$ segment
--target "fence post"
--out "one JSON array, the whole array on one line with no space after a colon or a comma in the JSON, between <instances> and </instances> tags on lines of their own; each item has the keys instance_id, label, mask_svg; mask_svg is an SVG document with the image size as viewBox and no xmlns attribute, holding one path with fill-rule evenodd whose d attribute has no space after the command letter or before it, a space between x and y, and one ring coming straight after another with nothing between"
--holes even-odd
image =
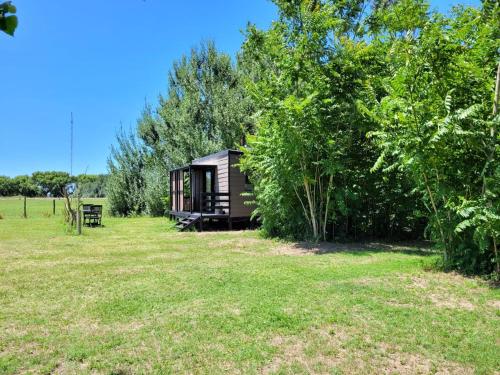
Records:
<instances>
[{"instance_id":1,"label":"fence post","mask_svg":"<svg viewBox=\"0 0 500 375\"><path fill-rule=\"evenodd\" d=\"M26 218L27 218L27 207L26 196L24 196L23 209L23 217Z\"/></svg>"},{"instance_id":2,"label":"fence post","mask_svg":"<svg viewBox=\"0 0 500 375\"><path fill-rule=\"evenodd\" d=\"M81 223L80 206L80 199L78 196L77 201L77 210L76 214L77 228L77 234L80 235L81 235L82 231Z\"/></svg>"},{"instance_id":3,"label":"fence post","mask_svg":"<svg viewBox=\"0 0 500 375\"><path fill-rule=\"evenodd\" d=\"M51 211L53 211L53 215L55 216L56 208L56 202L54 198L53 201L53 206L52 204L53 208L52 206L53 210Z\"/></svg>"}]
</instances>

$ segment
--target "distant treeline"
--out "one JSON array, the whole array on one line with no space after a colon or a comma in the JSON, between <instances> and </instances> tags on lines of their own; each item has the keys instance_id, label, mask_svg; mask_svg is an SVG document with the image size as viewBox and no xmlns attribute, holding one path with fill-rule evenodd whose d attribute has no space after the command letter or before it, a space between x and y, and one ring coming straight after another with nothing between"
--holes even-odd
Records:
<instances>
[{"instance_id":1,"label":"distant treeline","mask_svg":"<svg viewBox=\"0 0 500 375\"><path fill-rule=\"evenodd\" d=\"M0 176L0 196L16 196L18 195L30 197L44 197L48 196L57 197L61 197L63 188L69 184L76 183L82 197L106 197L105 188L108 175L87 175L83 174L75 176L70 176L67 172L47 171L45 172L35 172L31 175L22 175L11 178L7 176Z\"/></svg>"}]
</instances>

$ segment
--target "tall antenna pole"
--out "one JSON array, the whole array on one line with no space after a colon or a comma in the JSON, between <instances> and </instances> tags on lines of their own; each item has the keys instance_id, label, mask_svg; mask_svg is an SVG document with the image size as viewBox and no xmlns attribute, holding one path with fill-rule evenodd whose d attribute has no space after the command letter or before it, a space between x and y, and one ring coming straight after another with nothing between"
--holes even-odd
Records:
<instances>
[{"instance_id":1,"label":"tall antenna pole","mask_svg":"<svg viewBox=\"0 0 500 375\"><path fill-rule=\"evenodd\" d=\"M70 134L70 176L74 175L73 174L73 114L71 111Z\"/></svg>"}]
</instances>

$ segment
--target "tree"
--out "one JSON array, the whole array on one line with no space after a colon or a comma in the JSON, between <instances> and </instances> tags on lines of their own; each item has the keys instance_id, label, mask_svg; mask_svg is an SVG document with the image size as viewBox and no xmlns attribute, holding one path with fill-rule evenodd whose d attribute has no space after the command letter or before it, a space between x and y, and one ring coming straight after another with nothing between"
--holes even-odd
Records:
<instances>
[{"instance_id":1,"label":"tree","mask_svg":"<svg viewBox=\"0 0 500 375\"><path fill-rule=\"evenodd\" d=\"M30 176L26 175L21 175L13 178L12 181L14 190L13 195L20 195L28 197L33 197L38 196L42 193L39 187L38 187Z\"/></svg>"},{"instance_id":2,"label":"tree","mask_svg":"<svg viewBox=\"0 0 500 375\"><path fill-rule=\"evenodd\" d=\"M401 169L412 178L415 188L419 191L428 210L431 236L443 250L447 267L471 273L492 272L494 263L499 271L496 245L500 228L498 161L498 116L491 116L499 47L498 7L491 9L455 8L451 17L435 14L422 13L415 5L424 4L416 1L402 3L378 13L380 33L373 41L387 50L386 63L392 73L383 78L384 95L371 101L372 111L367 112L379 125L379 130L372 133L382 152L374 168ZM396 15L404 14L404 24Z\"/></svg>"},{"instance_id":3,"label":"tree","mask_svg":"<svg viewBox=\"0 0 500 375\"><path fill-rule=\"evenodd\" d=\"M66 186L73 181L69 174L65 172L50 171L46 172L35 172L32 174L32 178L35 184L37 184L45 196L49 194L55 197L62 197L64 194L64 190Z\"/></svg>"},{"instance_id":4,"label":"tree","mask_svg":"<svg viewBox=\"0 0 500 375\"><path fill-rule=\"evenodd\" d=\"M198 157L227 148L234 148L244 138L244 134L250 130L252 126L249 107L251 104L246 96L237 71L228 55L218 51L212 41L192 49L190 56L183 56L180 60L175 62L169 74L168 95L160 97L160 102L156 110L147 105L138 125L138 134L145 144L152 149L157 157L163 159L163 164L171 167L183 165Z\"/></svg>"},{"instance_id":5,"label":"tree","mask_svg":"<svg viewBox=\"0 0 500 375\"><path fill-rule=\"evenodd\" d=\"M11 196L16 194L16 187L11 178L6 176L0 176L0 196Z\"/></svg>"},{"instance_id":6,"label":"tree","mask_svg":"<svg viewBox=\"0 0 500 375\"><path fill-rule=\"evenodd\" d=\"M18 19L15 14L17 11L16 7L12 3L11 1L7 1L0 4L0 30L6 33L11 36L13 36L18 24Z\"/></svg>"},{"instance_id":7,"label":"tree","mask_svg":"<svg viewBox=\"0 0 500 375\"><path fill-rule=\"evenodd\" d=\"M108 159L108 170L109 174L106 187L110 213L116 216L122 216L137 215L143 213L145 209L144 189L145 189L144 171L146 166L146 152L144 146L133 133L126 134L122 129L117 135L117 146L112 146L111 155Z\"/></svg>"},{"instance_id":8,"label":"tree","mask_svg":"<svg viewBox=\"0 0 500 375\"><path fill-rule=\"evenodd\" d=\"M106 195L105 189L108 176L106 175L91 175L83 174L78 176L77 175L78 188L80 193L82 197L93 197L98 198L105 197Z\"/></svg>"},{"instance_id":9,"label":"tree","mask_svg":"<svg viewBox=\"0 0 500 375\"><path fill-rule=\"evenodd\" d=\"M413 215L419 205L411 206L416 200L404 175L394 170L388 178L379 173L368 173L377 156L377 151L365 134L376 126L373 120L365 118L356 106L356 100L373 94L364 84L374 76L385 72L380 56L385 52L366 42L360 22L367 18L362 2L306 1L275 1L280 10L280 17L267 32L249 27L240 60L247 75L247 88L259 109L257 116L256 136L248 138L249 144L241 165L250 175L254 184L259 214L268 233L301 238L324 239L338 235L355 236L361 235L382 236L388 233L403 234L407 225L419 220ZM398 197L405 205L387 204L387 197Z\"/></svg>"}]
</instances>

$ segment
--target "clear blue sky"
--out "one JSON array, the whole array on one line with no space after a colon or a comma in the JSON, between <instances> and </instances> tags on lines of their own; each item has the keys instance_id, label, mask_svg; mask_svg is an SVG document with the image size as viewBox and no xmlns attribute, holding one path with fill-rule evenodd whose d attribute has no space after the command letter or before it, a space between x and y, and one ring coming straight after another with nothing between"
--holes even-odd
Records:
<instances>
[{"instance_id":1,"label":"clear blue sky","mask_svg":"<svg viewBox=\"0 0 500 375\"><path fill-rule=\"evenodd\" d=\"M69 170L70 133L69 128L70 113L74 112L75 130L73 173L106 173L106 160L117 130L122 122L124 129L134 127L146 100L154 105L159 94L166 91L167 74L172 62L203 40L214 39L218 48L232 55L238 50L243 38L241 32L249 21L266 28L276 16L275 6L269 0L188 0L178 1L156 0L57 0L48 2L39 0L14 0L21 21L14 39L0 33L0 175L30 174L37 170ZM432 5L444 11L457 2L450 0L433 0ZM467 4L477 5L479 0L465 0Z\"/></svg>"}]
</instances>

